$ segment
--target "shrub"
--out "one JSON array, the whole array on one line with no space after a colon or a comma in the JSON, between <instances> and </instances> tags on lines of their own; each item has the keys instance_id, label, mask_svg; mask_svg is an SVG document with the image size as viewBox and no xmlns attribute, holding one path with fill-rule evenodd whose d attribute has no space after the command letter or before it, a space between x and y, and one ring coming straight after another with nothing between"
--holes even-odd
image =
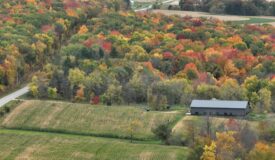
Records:
<instances>
[{"instance_id":1,"label":"shrub","mask_svg":"<svg viewBox=\"0 0 275 160\"><path fill-rule=\"evenodd\" d=\"M168 144L171 145L185 146L187 142L186 141L182 135L178 134L174 135L171 135L168 139Z\"/></svg>"},{"instance_id":2,"label":"shrub","mask_svg":"<svg viewBox=\"0 0 275 160\"><path fill-rule=\"evenodd\" d=\"M155 135L158 138L163 142L166 144L169 144L169 141L168 141L171 135L172 130L170 126L170 123L168 122L164 123L163 123L157 126L157 127L152 129L152 131Z\"/></svg>"},{"instance_id":3,"label":"shrub","mask_svg":"<svg viewBox=\"0 0 275 160\"><path fill-rule=\"evenodd\" d=\"M269 131L270 137L270 141L274 143L275 141L275 129L274 128Z\"/></svg>"},{"instance_id":4,"label":"shrub","mask_svg":"<svg viewBox=\"0 0 275 160\"><path fill-rule=\"evenodd\" d=\"M4 108L4 112L7 113L11 112L10 111L10 108L6 106Z\"/></svg>"},{"instance_id":5,"label":"shrub","mask_svg":"<svg viewBox=\"0 0 275 160\"><path fill-rule=\"evenodd\" d=\"M4 111L0 111L0 117L4 116L5 112Z\"/></svg>"},{"instance_id":6,"label":"shrub","mask_svg":"<svg viewBox=\"0 0 275 160\"><path fill-rule=\"evenodd\" d=\"M243 51L247 49L247 45L244 43L237 43L239 44L235 44L234 47L235 48L236 48L241 51Z\"/></svg>"},{"instance_id":7,"label":"shrub","mask_svg":"<svg viewBox=\"0 0 275 160\"><path fill-rule=\"evenodd\" d=\"M57 97L57 89L56 88L48 87L47 91L48 93L48 97L54 99L58 98Z\"/></svg>"}]
</instances>

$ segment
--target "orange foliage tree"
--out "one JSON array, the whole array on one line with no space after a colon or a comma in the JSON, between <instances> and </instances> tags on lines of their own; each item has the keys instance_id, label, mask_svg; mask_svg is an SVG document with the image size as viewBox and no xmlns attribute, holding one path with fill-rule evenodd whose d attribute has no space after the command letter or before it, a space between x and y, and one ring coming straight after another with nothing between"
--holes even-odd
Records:
<instances>
[{"instance_id":1,"label":"orange foliage tree","mask_svg":"<svg viewBox=\"0 0 275 160\"><path fill-rule=\"evenodd\" d=\"M82 25L79 30L78 33L79 34L84 34L88 32L89 31L86 25Z\"/></svg>"}]
</instances>

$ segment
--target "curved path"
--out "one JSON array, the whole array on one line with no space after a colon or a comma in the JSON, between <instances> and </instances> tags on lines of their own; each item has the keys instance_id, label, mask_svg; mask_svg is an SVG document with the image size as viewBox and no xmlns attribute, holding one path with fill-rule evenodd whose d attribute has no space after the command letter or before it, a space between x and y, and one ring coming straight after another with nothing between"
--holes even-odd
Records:
<instances>
[{"instance_id":1,"label":"curved path","mask_svg":"<svg viewBox=\"0 0 275 160\"><path fill-rule=\"evenodd\" d=\"M11 93L8 95L2 98L0 98L0 107L4 106L4 105L13 100L27 93L28 91L29 93L29 88L30 87L26 86L22 88L12 93Z\"/></svg>"}]
</instances>

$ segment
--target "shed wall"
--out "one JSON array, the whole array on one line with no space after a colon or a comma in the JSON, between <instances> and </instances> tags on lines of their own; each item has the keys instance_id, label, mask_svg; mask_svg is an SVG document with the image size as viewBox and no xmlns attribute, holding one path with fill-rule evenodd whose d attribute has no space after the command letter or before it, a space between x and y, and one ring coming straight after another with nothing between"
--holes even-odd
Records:
<instances>
[{"instance_id":1,"label":"shed wall","mask_svg":"<svg viewBox=\"0 0 275 160\"><path fill-rule=\"evenodd\" d=\"M246 109L233 109L223 108L225 109L221 108L201 108L195 107L197 108L192 107L194 108L191 107L191 114L194 115L212 115L229 116L245 116L247 113Z\"/></svg>"}]
</instances>

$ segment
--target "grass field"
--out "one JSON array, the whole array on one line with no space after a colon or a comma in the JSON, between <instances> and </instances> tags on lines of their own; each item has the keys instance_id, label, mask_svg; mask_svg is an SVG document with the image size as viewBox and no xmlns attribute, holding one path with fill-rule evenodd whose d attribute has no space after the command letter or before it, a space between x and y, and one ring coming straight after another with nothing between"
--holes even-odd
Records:
<instances>
[{"instance_id":1,"label":"grass field","mask_svg":"<svg viewBox=\"0 0 275 160\"><path fill-rule=\"evenodd\" d=\"M270 23L275 22L275 19L261 18L254 17L256 18L254 18L252 17L248 20L235 21L231 21L235 24L259 24Z\"/></svg>"},{"instance_id":2,"label":"grass field","mask_svg":"<svg viewBox=\"0 0 275 160\"><path fill-rule=\"evenodd\" d=\"M134 138L144 140L154 138L151 128L159 123L166 121L174 121L178 120L183 116L179 111L165 112L152 112L154 111L147 112L139 107L119 106L113 106L109 107L101 106L94 106L87 104L80 104L60 102L33 100L29 100L22 103L3 119L2 118L1 126L8 128L45 131L65 133L88 135L110 137L125 138L129 137L129 127L131 121L136 120L142 124L137 129L134 135Z\"/></svg>"},{"instance_id":3,"label":"grass field","mask_svg":"<svg viewBox=\"0 0 275 160\"><path fill-rule=\"evenodd\" d=\"M242 21L249 20L249 17L245 17L232 15L216 15L205 12L186 11L173 10L169 10L155 9L157 10L152 10L153 13L160 13L169 16L173 15L177 15L183 17L187 16L196 17L214 18L220 19L224 21Z\"/></svg>"},{"instance_id":4,"label":"grass field","mask_svg":"<svg viewBox=\"0 0 275 160\"><path fill-rule=\"evenodd\" d=\"M11 160L32 160L36 159L43 160L70 160L74 159L83 160L89 159L96 160L185 160L187 155L188 150L184 147L166 146L153 144L131 143L125 140L118 140L107 138L99 138L84 136L78 136L61 134L45 133L41 132L19 131L0 129L0 159Z\"/></svg>"},{"instance_id":5,"label":"grass field","mask_svg":"<svg viewBox=\"0 0 275 160\"><path fill-rule=\"evenodd\" d=\"M159 13L170 16L171 15L176 15L184 17L186 16L197 17L214 18L219 19L225 21L231 22L235 24L262 24L267 23L275 26L275 19L274 17L260 16L253 16L255 17L247 16L228 15L220 15L212 14L205 12L184 11L170 10L154 10L151 12L155 13Z\"/></svg>"}]
</instances>

